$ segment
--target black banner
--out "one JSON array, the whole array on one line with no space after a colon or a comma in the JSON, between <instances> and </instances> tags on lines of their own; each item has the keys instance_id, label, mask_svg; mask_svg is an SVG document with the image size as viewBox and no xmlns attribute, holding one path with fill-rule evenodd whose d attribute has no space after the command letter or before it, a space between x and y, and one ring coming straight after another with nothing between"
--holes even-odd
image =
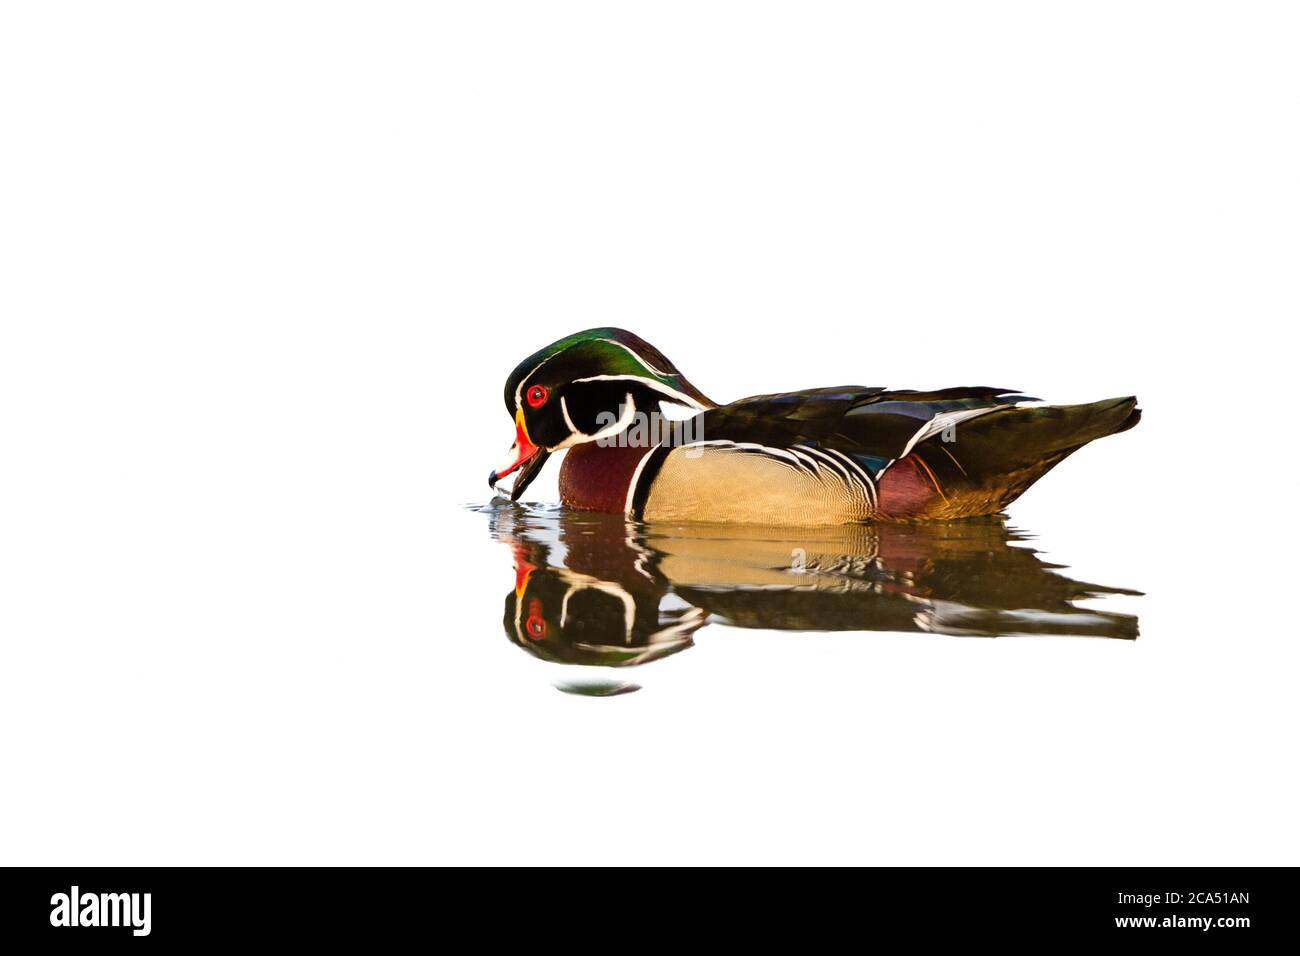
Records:
<instances>
[{"instance_id":1,"label":"black banner","mask_svg":"<svg viewBox=\"0 0 1300 956\"><path fill-rule=\"evenodd\" d=\"M486 930L495 944L513 935L542 934L532 945L561 945L567 935L594 940L613 930L644 940L660 937L682 943L695 935L736 940L773 932L794 932L820 940L850 931L857 939L949 939L971 942L1079 940L1157 944L1234 946L1292 936L1291 869L895 869L835 870L822 873L741 873L722 877L678 871L445 871L429 869L95 869L7 869L0 913L7 935L36 943L139 946L258 941L393 943L424 935Z\"/></svg>"}]
</instances>

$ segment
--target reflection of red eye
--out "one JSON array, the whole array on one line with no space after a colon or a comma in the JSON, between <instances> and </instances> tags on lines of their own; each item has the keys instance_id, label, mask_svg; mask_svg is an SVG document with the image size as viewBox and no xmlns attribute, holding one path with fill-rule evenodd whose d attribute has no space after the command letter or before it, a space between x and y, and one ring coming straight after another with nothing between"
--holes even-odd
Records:
<instances>
[{"instance_id":1,"label":"reflection of red eye","mask_svg":"<svg viewBox=\"0 0 1300 956\"><path fill-rule=\"evenodd\" d=\"M525 623L525 628L528 638L535 640L541 640L545 638L547 630L547 625L542 615L542 606L540 600L534 599L529 603L529 615Z\"/></svg>"},{"instance_id":2,"label":"reflection of red eye","mask_svg":"<svg viewBox=\"0 0 1300 956\"><path fill-rule=\"evenodd\" d=\"M529 405L534 408L537 408L544 404L548 396L548 390L543 386L538 385L531 387L527 394L527 400Z\"/></svg>"}]
</instances>

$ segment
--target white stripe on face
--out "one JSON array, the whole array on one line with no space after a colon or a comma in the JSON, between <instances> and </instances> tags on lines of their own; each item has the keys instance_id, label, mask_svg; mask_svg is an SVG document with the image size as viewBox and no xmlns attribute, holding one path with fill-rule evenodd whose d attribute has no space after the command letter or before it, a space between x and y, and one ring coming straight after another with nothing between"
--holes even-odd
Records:
<instances>
[{"instance_id":1,"label":"white stripe on face","mask_svg":"<svg viewBox=\"0 0 1300 956\"><path fill-rule=\"evenodd\" d=\"M619 375L601 375L591 376L575 380L575 382L614 381L636 381L644 384L651 389L669 397L673 400L699 410L706 410L708 406L701 403L697 400L665 385L656 379L633 375L621 374Z\"/></svg>"},{"instance_id":2,"label":"white stripe on face","mask_svg":"<svg viewBox=\"0 0 1300 956\"><path fill-rule=\"evenodd\" d=\"M515 390L516 408L522 407L522 389L524 384L529 381L538 370L557 355L562 353L558 352L544 359L531 369L526 375L522 377Z\"/></svg>"},{"instance_id":3,"label":"white stripe on face","mask_svg":"<svg viewBox=\"0 0 1300 956\"><path fill-rule=\"evenodd\" d=\"M656 368L634 350L625 344L609 338L597 338L589 341L604 342L621 348L634 358L640 365L654 375L668 376L673 373ZM522 377L515 393L516 405L519 406L522 400L522 386L531 379L539 369L552 359L562 354L573 346L569 346L548 356L532 368L526 375Z\"/></svg>"},{"instance_id":4,"label":"white stripe on face","mask_svg":"<svg viewBox=\"0 0 1300 956\"><path fill-rule=\"evenodd\" d=\"M622 407L622 411L619 418L613 423L591 435L579 431L576 427L568 418L566 409L566 421L570 425L571 435L563 441L549 449L553 451L564 449L586 441L594 441L616 435L630 427L634 420L636 413L636 408L631 393L627 393Z\"/></svg>"},{"instance_id":5,"label":"white stripe on face","mask_svg":"<svg viewBox=\"0 0 1300 956\"><path fill-rule=\"evenodd\" d=\"M612 339L604 338L596 340L610 343L625 350L641 365L654 375L668 376L673 373L657 368L636 352L630 347L625 344Z\"/></svg>"},{"instance_id":6,"label":"white stripe on face","mask_svg":"<svg viewBox=\"0 0 1300 956\"><path fill-rule=\"evenodd\" d=\"M561 395L560 402L562 412L564 420L571 433L578 433L579 430L571 418L567 406L567 402L565 396Z\"/></svg>"}]
</instances>

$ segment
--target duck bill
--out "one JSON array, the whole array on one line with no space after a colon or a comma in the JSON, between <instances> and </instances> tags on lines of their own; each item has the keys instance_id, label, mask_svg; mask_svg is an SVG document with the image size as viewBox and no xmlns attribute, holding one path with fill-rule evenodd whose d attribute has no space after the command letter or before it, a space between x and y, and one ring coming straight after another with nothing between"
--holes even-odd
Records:
<instances>
[{"instance_id":1,"label":"duck bill","mask_svg":"<svg viewBox=\"0 0 1300 956\"><path fill-rule=\"evenodd\" d=\"M515 502L537 475L549 456L550 452L544 449L538 449L533 456L526 461L515 480L510 493L510 499Z\"/></svg>"},{"instance_id":2,"label":"duck bill","mask_svg":"<svg viewBox=\"0 0 1300 956\"><path fill-rule=\"evenodd\" d=\"M536 476L549 456L549 451L533 444L529 438L524 424L522 412L516 414L516 440L511 450L513 458L509 464L501 469L490 472L489 487L495 489L498 481L515 472L520 471L510 491L510 499L515 502Z\"/></svg>"}]
</instances>

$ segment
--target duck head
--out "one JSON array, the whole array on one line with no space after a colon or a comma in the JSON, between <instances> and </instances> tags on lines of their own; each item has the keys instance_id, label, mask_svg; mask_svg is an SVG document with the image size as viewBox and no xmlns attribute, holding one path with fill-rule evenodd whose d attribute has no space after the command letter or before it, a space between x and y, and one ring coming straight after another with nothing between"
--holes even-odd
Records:
<instances>
[{"instance_id":1,"label":"duck head","mask_svg":"<svg viewBox=\"0 0 1300 956\"><path fill-rule=\"evenodd\" d=\"M514 421L516 435L509 463L489 474L489 487L495 488L498 481L519 470L509 497L515 501L540 471L551 452L619 434L632 425L638 411L649 413L664 401L702 410L716 405L690 384L661 352L632 333L618 328L594 328L566 337L522 360L508 378L504 391L505 406Z\"/></svg>"}]
</instances>

